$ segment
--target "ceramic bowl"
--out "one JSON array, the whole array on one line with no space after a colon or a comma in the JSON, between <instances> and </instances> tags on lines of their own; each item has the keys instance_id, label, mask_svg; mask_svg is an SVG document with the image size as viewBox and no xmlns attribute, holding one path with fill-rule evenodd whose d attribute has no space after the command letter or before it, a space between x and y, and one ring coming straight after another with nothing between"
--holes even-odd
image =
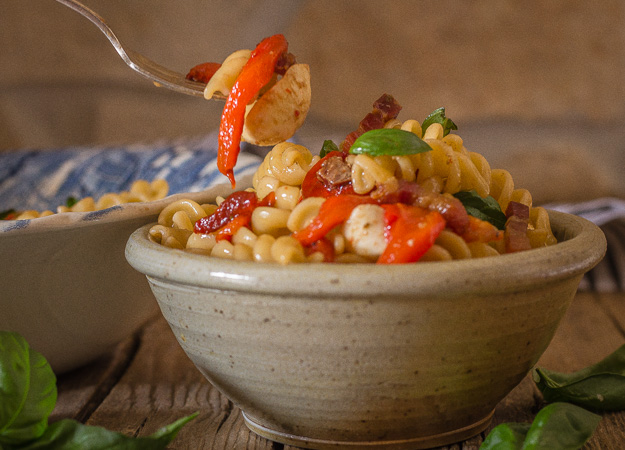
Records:
<instances>
[{"instance_id":1,"label":"ceramic bowl","mask_svg":"<svg viewBox=\"0 0 625 450\"><path fill-rule=\"evenodd\" d=\"M149 225L131 234L125 255L132 266L146 275L163 314L183 349L208 380L242 409L248 428L264 437L287 444L316 449L375 447L413 449L450 444L477 434L487 427L496 405L526 376L548 345L575 294L582 275L603 258L606 239L594 224L573 215L549 212L558 245L493 258L387 266L315 264L283 266L216 259L165 248L148 240Z\"/></svg>"},{"instance_id":2,"label":"ceramic bowl","mask_svg":"<svg viewBox=\"0 0 625 450\"><path fill-rule=\"evenodd\" d=\"M124 257L124 248L130 234L142 225L155 221L161 209L178 197L194 197L200 201L205 201L206 193L174 195L158 201L124 204L100 211L81 213L76 212L59 214L30 220L0 221L0 254L2 258L0 273L0 329L21 333L31 345L45 356L57 374L76 368L106 353L117 343L128 337L150 318L158 313L158 309L145 278L130 267ZM214 198L215 191L211 191L210 200Z\"/></svg>"}]
</instances>

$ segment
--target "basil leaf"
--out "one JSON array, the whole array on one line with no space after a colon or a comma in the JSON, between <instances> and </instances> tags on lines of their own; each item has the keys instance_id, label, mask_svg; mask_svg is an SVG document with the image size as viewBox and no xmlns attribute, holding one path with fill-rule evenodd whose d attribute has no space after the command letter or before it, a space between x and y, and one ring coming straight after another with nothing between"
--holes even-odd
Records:
<instances>
[{"instance_id":1,"label":"basil leaf","mask_svg":"<svg viewBox=\"0 0 625 450\"><path fill-rule=\"evenodd\" d=\"M493 428L481 445L479 450L521 450L523 447L523 443L531 424L527 423L503 423Z\"/></svg>"},{"instance_id":2,"label":"basil leaf","mask_svg":"<svg viewBox=\"0 0 625 450\"><path fill-rule=\"evenodd\" d=\"M457 130L458 128L456 124L450 119L445 116L445 108L441 107L432 112L430 115L428 115L422 124L422 132L424 135L428 127L434 123L438 123L442 125L443 129L443 136L446 136L452 130Z\"/></svg>"},{"instance_id":3,"label":"basil leaf","mask_svg":"<svg viewBox=\"0 0 625 450\"><path fill-rule=\"evenodd\" d=\"M540 410L531 425L515 423L497 425L489 434L481 445L479 450L556 450L565 449L569 450L581 448L592 435L602 417L592 413L580 407L566 403L553 403Z\"/></svg>"},{"instance_id":4,"label":"basil leaf","mask_svg":"<svg viewBox=\"0 0 625 450\"><path fill-rule=\"evenodd\" d=\"M541 368L535 368L533 376L537 386L541 391L546 401L550 402L559 401L567 401L597 411L612 411L625 409L625 344L601 361L593 365L576 372L568 374L556 372Z\"/></svg>"},{"instance_id":5,"label":"basil leaf","mask_svg":"<svg viewBox=\"0 0 625 450\"><path fill-rule=\"evenodd\" d=\"M458 199L464 206L468 214L482 220L489 222L500 230L505 229L506 217L502 211L498 203L493 197L489 196L485 198L481 197L474 189L470 191L461 191L454 194L454 197Z\"/></svg>"},{"instance_id":6,"label":"basil leaf","mask_svg":"<svg viewBox=\"0 0 625 450\"><path fill-rule=\"evenodd\" d=\"M580 449L592 435L602 417L572 404L559 402L548 405L539 411L527 433L523 446L523 450L545 450L568 449Z\"/></svg>"},{"instance_id":7,"label":"basil leaf","mask_svg":"<svg viewBox=\"0 0 625 450\"><path fill-rule=\"evenodd\" d=\"M74 197L71 196L66 199L66 205L69 209L70 208L76 204L78 200Z\"/></svg>"},{"instance_id":8,"label":"basil leaf","mask_svg":"<svg viewBox=\"0 0 625 450\"><path fill-rule=\"evenodd\" d=\"M13 445L36 439L43 434L47 426L47 420L55 405L57 397L56 378L51 368L43 356L31 348L23 337L16 333L0 331L0 448L4 445Z\"/></svg>"},{"instance_id":9,"label":"basil leaf","mask_svg":"<svg viewBox=\"0 0 625 450\"><path fill-rule=\"evenodd\" d=\"M349 153L356 154L366 154L372 156L391 155L395 156L415 154L433 150L428 144L412 132L398 129L375 129L366 132L357 138L350 148Z\"/></svg>"},{"instance_id":10,"label":"basil leaf","mask_svg":"<svg viewBox=\"0 0 625 450\"><path fill-rule=\"evenodd\" d=\"M194 413L160 429L152 435L145 437L132 437L100 427L84 425L71 419L65 419L51 424L41 438L27 446L20 446L19 450L47 449L52 448L62 450L81 450L87 448L91 450L107 449L142 450L155 450L166 449L168 445L172 441L183 426L199 414Z\"/></svg>"},{"instance_id":11,"label":"basil leaf","mask_svg":"<svg viewBox=\"0 0 625 450\"><path fill-rule=\"evenodd\" d=\"M339 149L337 145L331 140L324 140L322 147L320 151L319 156L322 158L326 156L329 153L333 151L339 151Z\"/></svg>"}]
</instances>

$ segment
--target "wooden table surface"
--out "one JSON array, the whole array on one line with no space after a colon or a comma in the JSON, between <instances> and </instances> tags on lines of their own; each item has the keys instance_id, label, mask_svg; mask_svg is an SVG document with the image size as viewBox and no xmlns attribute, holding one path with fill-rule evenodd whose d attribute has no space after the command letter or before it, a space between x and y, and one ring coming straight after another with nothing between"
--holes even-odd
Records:
<instances>
[{"instance_id":1,"label":"wooden table surface","mask_svg":"<svg viewBox=\"0 0 625 450\"><path fill-rule=\"evenodd\" d=\"M51 422L63 418L72 418L91 425L97 425L135 436L147 435L183 416L199 411L199 416L184 427L170 446L176 449L258 450L263 449L292 450L296 447L274 443L256 435L246 428L240 410L207 382L182 351L165 321L158 315L135 336L118 345L110 354L85 367L58 377L59 396L57 406L51 417ZM575 298L555 337L537 365L550 369L565 372L578 370L603 358L625 343L625 293L601 294L581 291ZM530 422L542 405L542 397L528 375L497 407L491 427L503 422ZM605 413L594 435L585 448L590 449L625 449L625 412ZM445 448L452 449L477 449L484 438L485 434Z\"/></svg>"}]
</instances>

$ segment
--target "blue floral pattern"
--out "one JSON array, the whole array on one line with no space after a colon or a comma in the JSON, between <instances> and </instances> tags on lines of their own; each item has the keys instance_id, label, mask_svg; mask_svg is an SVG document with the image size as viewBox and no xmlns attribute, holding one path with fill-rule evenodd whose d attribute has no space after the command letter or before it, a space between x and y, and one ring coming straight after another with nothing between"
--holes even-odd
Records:
<instances>
[{"instance_id":1,"label":"blue floral pattern","mask_svg":"<svg viewBox=\"0 0 625 450\"><path fill-rule=\"evenodd\" d=\"M0 153L0 211L11 209L55 210L58 205L65 204L68 197L81 198L90 196L96 199L108 192L127 191L135 180L142 179L150 181L160 178L166 179L170 187L170 194L201 191L217 184L229 183L227 178L218 171L216 166L217 146L217 134L212 134L200 138L149 144L112 147L83 147L37 150L24 150ZM254 173L263 158L251 153L241 152L234 172L237 179Z\"/></svg>"}]
</instances>

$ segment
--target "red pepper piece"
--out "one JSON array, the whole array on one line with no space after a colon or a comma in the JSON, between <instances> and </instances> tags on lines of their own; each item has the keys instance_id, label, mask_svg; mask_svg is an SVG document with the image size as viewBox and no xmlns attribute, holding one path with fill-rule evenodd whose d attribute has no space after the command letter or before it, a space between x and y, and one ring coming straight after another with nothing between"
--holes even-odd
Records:
<instances>
[{"instance_id":1,"label":"red pepper piece","mask_svg":"<svg viewBox=\"0 0 625 450\"><path fill-rule=\"evenodd\" d=\"M250 223L251 219L251 214L243 214L235 217L225 225L219 229L215 233L216 239L217 241L225 239L229 241L231 240L233 235L241 228L246 226Z\"/></svg>"},{"instance_id":2,"label":"red pepper piece","mask_svg":"<svg viewBox=\"0 0 625 450\"><path fill-rule=\"evenodd\" d=\"M239 154L241 137L243 129L246 107L266 84L270 82L277 62L283 53L287 52L288 44L283 35L277 34L261 41L251 54L250 58L244 66L231 90L223 110L219 132L217 165L220 172L227 176L234 188L236 184L233 171Z\"/></svg>"},{"instance_id":3,"label":"red pepper piece","mask_svg":"<svg viewBox=\"0 0 625 450\"><path fill-rule=\"evenodd\" d=\"M216 211L211 215L200 219L194 224L194 232L205 234L216 231L236 217L240 215L249 215L250 217L258 202L258 198L254 192L240 191L230 195L224 200Z\"/></svg>"},{"instance_id":4,"label":"red pepper piece","mask_svg":"<svg viewBox=\"0 0 625 450\"><path fill-rule=\"evenodd\" d=\"M219 235L228 236L229 230L234 229L230 236L240 228L247 225L255 208L259 206L274 206L276 200L275 193L271 192L260 201L254 192L241 191L230 194L212 215L199 219L194 226L194 233L206 234L217 231L217 238L220 239ZM223 228L235 221L231 228ZM247 223L242 219L237 219L240 217L247 218Z\"/></svg>"},{"instance_id":5,"label":"red pepper piece","mask_svg":"<svg viewBox=\"0 0 625 450\"><path fill-rule=\"evenodd\" d=\"M431 248L439 234L445 227L445 221L441 214L435 211L431 211L415 206L411 206L399 203L395 204L382 205L385 211L387 246L384 252L377 260L377 264L394 264L416 262Z\"/></svg>"},{"instance_id":6,"label":"red pepper piece","mask_svg":"<svg viewBox=\"0 0 625 450\"><path fill-rule=\"evenodd\" d=\"M190 69L186 76L187 80L195 81L204 83L208 83L215 73L221 66L221 63L209 62L205 62L197 65Z\"/></svg>"},{"instance_id":7,"label":"red pepper piece","mask_svg":"<svg viewBox=\"0 0 625 450\"><path fill-rule=\"evenodd\" d=\"M344 159L347 154L337 151L333 151L328 153L314 165L307 173L302 183L301 190L303 198L312 197L328 197L340 195L356 195L353 189L351 182L333 187L327 187L317 176L317 174L326 160L332 157L340 156Z\"/></svg>"},{"instance_id":8,"label":"red pepper piece","mask_svg":"<svg viewBox=\"0 0 625 450\"><path fill-rule=\"evenodd\" d=\"M276 201L276 196L275 192L272 191L267 194L264 198L258 201L258 205L256 206L267 206L272 207L275 205Z\"/></svg>"},{"instance_id":9,"label":"red pepper piece","mask_svg":"<svg viewBox=\"0 0 625 450\"><path fill-rule=\"evenodd\" d=\"M319 213L308 226L292 234L304 247L309 246L315 242L325 237L328 232L332 230L335 226L339 225L346 221L355 207L362 204L370 203L378 203L372 198L367 196L345 195L338 195L340 196L330 197L325 200L321 206Z\"/></svg>"},{"instance_id":10,"label":"red pepper piece","mask_svg":"<svg viewBox=\"0 0 625 450\"><path fill-rule=\"evenodd\" d=\"M319 240L312 243L309 247L305 247L305 250L308 256L309 255L316 252L320 252L323 256L325 262L333 262L335 257L335 253L333 244L326 238L323 238Z\"/></svg>"},{"instance_id":11,"label":"red pepper piece","mask_svg":"<svg viewBox=\"0 0 625 450\"><path fill-rule=\"evenodd\" d=\"M468 216L468 225L460 236L467 242L479 242L486 243L501 240L504 236L504 232L500 230L489 222L479 219L473 216Z\"/></svg>"}]
</instances>

